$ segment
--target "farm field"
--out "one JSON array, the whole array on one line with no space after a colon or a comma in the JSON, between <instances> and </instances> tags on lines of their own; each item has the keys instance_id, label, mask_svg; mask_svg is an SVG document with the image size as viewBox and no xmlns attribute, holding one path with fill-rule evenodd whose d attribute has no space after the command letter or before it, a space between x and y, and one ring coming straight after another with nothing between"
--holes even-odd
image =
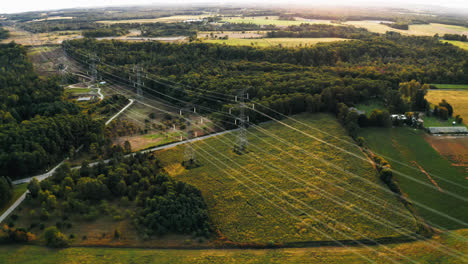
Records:
<instances>
[{"instance_id":1,"label":"farm field","mask_svg":"<svg viewBox=\"0 0 468 264\"><path fill-rule=\"evenodd\" d=\"M464 136L439 136L425 135L425 138L433 148L437 150L441 155L445 157L452 162L452 166L456 166L465 167L468 173L468 137Z\"/></svg>"},{"instance_id":2,"label":"farm field","mask_svg":"<svg viewBox=\"0 0 468 264\"><path fill-rule=\"evenodd\" d=\"M468 50L468 42L457 41L453 41L443 40L443 42L446 42L454 45L466 50Z\"/></svg>"},{"instance_id":3,"label":"farm field","mask_svg":"<svg viewBox=\"0 0 468 264\"><path fill-rule=\"evenodd\" d=\"M440 24L433 23L429 24L415 25L410 25L408 30L403 30L395 29L385 25L379 23L375 21L370 21L365 20L361 21L348 21L343 24L352 25L358 27L362 27L367 29L372 32L380 33L384 33L388 31L392 31L407 35L433 36L436 34L442 35L445 34L468 34L468 28L459 26Z\"/></svg>"},{"instance_id":4,"label":"farm field","mask_svg":"<svg viewBox=\"0 0 468 264\"><path fill-rule=\"evenodd\" d=\"M271 47L280 45L284 47L295 47L315 45L316 44L322 42L344 41L348 39L338 38L264 38L260 39L237 39L219 40L221 39L211 40L212 39L202 40L206 43L223 44L235 46L246 46L267 47Z\"/></svg>"},{"instance_id":5,"label":"farm field","mask_svg":"<svg viewBox=\"0 0 468 264\"><path fill-rule=\"evenodd\" d=\"M38 33L34 34L17 28L7 26L3 27L10 32L10 37L7 39L1 40L0 43L8 43L12 41L22 45L38 46L45 45L57 45L62 43L62 41L72 39L81 38L81 31L57 31L46 33Z\"/></svg>"},{"instance_id":6,"label":"farm field","mask_svg":"<svg viewBox=\"0 0 468 264\"><path fill-rule=\"evenodd\" d=\"M404 174L405 176L394 174L403 192L407 194L411 200L420 203L449 216L465 222L468 220L468 205L464 203L458 198L450 196L448 193L453 193L466 199L468 198L466 190L466 174L463 168L452 166L450 161L441 156L424 138L425 133L423 131L409 128L366 128L361 131L360 136L364 137L371 150L385 156L384 158L390 163L393 169ZM456 222L424 208L421 206L414 204L414 206L422 217L427 221L435 226L451 229L463 228L464 225ZM401 163L408 165L404 167ZM413 179L421 182L416 182L411 179Z\"/></svg>"},{"instance_id":7,"label":"farm field","mask_svg":"<svg viewBox=\"0 0 468 264\"><path fill-rule=\"evenodd\" d=\"M394 253L388 253L383 246L374 246L370 249L359 247L336 248L332 247L308 248L262 249L224 249L220 250L212 249L174 250L152 249L118 248L99 248L95 247L69 248L59 250L36 246L26 245L8 245L0 247L0 262L6 264L31 264L54 263L58 264L97 263L107 264L126 263L140 264L145 263L249 263L333 263L339 264L358 263L363 262L363 256L379 263L392 263L396 260L402 261L399 256ZM468 250L467 244L462 241L460 237L464 238L468 237L468 230L464 229L447 233L427 241L422 241L386 246L393 250L409 257L419 263L441 263L452 264L461 263L459 259L445 254L435 249L439 244L432 246L427 243L439 243L451 249L467 254Z\"/></svg>"},{"instance_id":8,"label":"farm field","mask_svg":"<svg viewBox=\"0 0 468 264\"><path fill-rule=\"evenodd\" d=\"M315 24L331 24L330 20L313 20L309 19L297 18L294 21L290 20L279 20L277 16L257 16L253 17L224 17L222 21L232 23L249 23L261 25L271 25L282 26L299 25L304 23Z\"/></svg>"},{"instance_id":9,"label":"farm field","mask_svg":"<svg viewBox=\"0 0 468 264\"><path fill-rule=\"evenodd\" d=\"M126 23L154 23L158 22L169 23L182 22L189 19L200 19L210 16L208 15L179 15L175 16L163 17L148 19L136 19L114 20L107 20L97 21L97 23L111 24Z\"/></svg>"},{"instance_id":10,"label":"farm field","mask_svg":"<svg viewBox=\"0 0 468 264\"><path fill-rule=\"evenodd\" d=\"M359 207L387 220L409 232L414 231L415 223L411 215L393 195L378 188L378 186L386 188L377 177L376 172L370 164L358 158L346 155L335 149L278 124L270 123L260 126L271 133L297 146L292 147L273 138L266 136L256 128L249 128L249 153L239 155L233 152L233 143L236 139L236 134L228 134L193 143L201 167L187 170L181 165L184 158L184 147L182 146L155 153L168 173L176 179L190 183L200 189L208 204L209 212L216 229L227 239L234 242L267 243L284 243L314 241L327 241L331 239L360 239L364 237L380 238L385 237L397 237L402 234L387 226L377 223L355 212L352 208ZM304 114L295 117L314 127L328 131L340 139L351 140L333 116L326 114L308 115ZM363 154L354 146L346 145L337 139L321 134L313 133L318 137L355 153L365 159ZM316 159L314 157L328 161L360 176L351 176ZM365 198L371 196L381 204L372 204ZM291 215L275 207L271 202L286 209ZM338 203L340 198L350 203L346 205ZM316 156L307 155L298 146ZM346 190L352 190L356 195L351 194ZM300 162L291 157L300 158ZM288 195L292 195L298 199L293 199Z\"/></svg>"},{"instance_id":11,"label":"farm field","mask_svg":"<svg viewBox=\"0 0 468 264\"><path fill-rule=\"evenodd\" d=\"M438 104L443 99L444 99L453 106L454 110L454 115L460 115L464 120L465 125L468 120L468 89L466 90L429 90L425 98L431 103Z\"/></svg>"}]
</instances>

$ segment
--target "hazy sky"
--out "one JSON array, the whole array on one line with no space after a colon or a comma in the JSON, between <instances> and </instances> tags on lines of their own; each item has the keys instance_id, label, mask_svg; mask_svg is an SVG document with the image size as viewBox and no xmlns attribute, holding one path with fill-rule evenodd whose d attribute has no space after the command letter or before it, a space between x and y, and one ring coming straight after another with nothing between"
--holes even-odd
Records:
<instances>
[{"instance_id":1,"label":"hazy sky","mask_svg":"<svg viewBox=\"0 0 468 264\"><path fill-rule=\"evenodd\" d=\"M354 5L372 5L397 6L404 7L408 5L429 5L460 9L458 8L468 9L468 0L282 0L256 0L252 1L248 0L171 0L167 1L157 0L2 0L0 7L0 13L12 13L29 11L50 10L67 8L84 7L109 6L135 5L152 4L177 4L184 5L209 3L210 4L228 4L241 5L242 3L257 4L272 4L285 3L299 5L303 4L328 5L343 5L347 6Z\"/></svg>"}]
</instances>

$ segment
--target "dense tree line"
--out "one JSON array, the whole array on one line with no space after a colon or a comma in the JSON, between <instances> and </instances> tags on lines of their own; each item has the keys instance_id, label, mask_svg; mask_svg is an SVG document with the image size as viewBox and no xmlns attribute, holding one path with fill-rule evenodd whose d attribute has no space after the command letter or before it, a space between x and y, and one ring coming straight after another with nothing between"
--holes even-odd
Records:
<instances>
[{"instance_id":1,"label":"dense tree line","mask_svg":"<svg viewBox=\"0 0 468 264\"><path fill-rule=\"evenodd\" d=\"M337 103L344 103L349 106L370 99L377 99L383 101L391 113L405 113L413 107L403 100L399 91L400 83L415 80L421 83L468 83L468 69L467 52L451 45L442 43L435 37L425 37L403 36L392 31L386 34L361 40L318 44L311 47L287 49L277 47L267 48L240 47L199 43L183 44L172 44L156 42L134 43L115 41L73 40L64 44L72 56L84 61L83 53L88 53L92 49L96 51L103 62L121 67L120 69L101 65L99 69L122 77L121 81L128 78L133 64L141 63L147 72L163 77L165 82L173 85L169 86L149 80L145 80L145 92L150 93L156 91L219 110L231 108L228 102L209 100L191 87L224 94L236 95L239 89L246 88L252 100L268 106L282 113L287 114L303 111L336 111ZM254 113L249 113L253 121L260 117Z\"/></svg>"},{"instance_id":2,"label":"dense tree line","mask_svg":"<svg viewBox=\"0 0 468 264\"><path fill-rule=\"evenodd\" d=\"M393 23L380 23L383 24L392 28L403 30L408 30L409 28L409 24L406 22L397 22Z\"/></svg>"},{"instance_id":3,"label":"dense tree line","mask_svg":"<svg viewBox=\"0 0 468 264\"><path fill-rule=\"evenodd\" d=\"M85 220L91 220L110 213L108 204L112 202L120 203L122 212L126 207L132 208L132 216L134 225L144 236L161 235L172 233L187 234L197 236L209 236L212 231L205 202L199 190L192 186L169 177L159 165L159 160L150 154L137 154L126 158L118 155L108 163L100 162L97 166L90 167L85 161L79 170L71 170L67 163L57 169L52 177L40 183L34 179L28 186L30 193L30 202L41 205L41 218L45 220L58 215L81 216Z\"/></svg>"},{"instance_id":4,"label":"dense tree line","mask_svg":"<svg viewBox=\"0 0 468 264\"><path fill-rule=\"evenodd\" d=\"M9 178L7 177L0 176L0 208L2 207L11 200L13 196L12 185L12 184Z\"/></svg>"},{"instance_id":5,"label":"dense tree line","mask_svg":"<svg viewBox=\"0 0 468 264\"><path fill-rule=\"evenodd\" d=\"M354 27L355 26L337 26L322 24L303 24L299 25L295 25L289 26L285 29L277 31L272 31L267 33L267 37L274 38L337 38L361 39L364 38L378 35L378 34L369 32L367 29Z\"/></svg>"},{"instance_id":6,"label":"dense tree line","mask_svg":"<svg viewBox=\"0 0 468 264\"><path fill-rule=\"evenodd\" d=\"M444 34L442 38L445 40L451 40L460 41L464 41L464 42L468 41L467 35L462 34L458 35L460 34Z\"/></svg>"},{"instance_id":7,"label":"dense tree line","mask_svg":"<svg viewBox=\"0 0 468 264\"><path fill-rule=\"evenodd\" d=\"M73 103L62 101L63 88L58 85L55 79L44 80L39 78L34 71L27 57L25 48L13 43L0 45L0 175L15 178L31 174L54 165L57 161L61 160L71 147L76 148L83 144L87 147L94 142L99 142L103 140L103 129L101 124L80 113L80 109Z\"/></svg>"},{"instance_id":8,"label":"dense tree line","mask_svg":"<svg viewBox=\"0 0 468 264\"><path fill-rule=\"evenodd\" d=\"M0 27L0 40L3 39L7 39L9 36L9 31L5 30L5 29Z\"/></svg>"},{"instance_id":9,"label":"dense tree line","mask_svg":"<svg viewBox=\"0 0 468 264\"><path fill-rule=\"evenodd\" d=\"M100 28L92 30L87 30L82 32L82 36L90 38L101 37L120 36L128 34L130 32L126 29L125 29L118 27L112 27L108 28Z\"/></svg>"}]
</instances>

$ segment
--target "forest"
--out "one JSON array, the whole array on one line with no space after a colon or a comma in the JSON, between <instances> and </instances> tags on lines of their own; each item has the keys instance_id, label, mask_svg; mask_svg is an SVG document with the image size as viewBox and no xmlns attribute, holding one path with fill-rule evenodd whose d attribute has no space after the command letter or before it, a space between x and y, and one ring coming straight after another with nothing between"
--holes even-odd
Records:
<instances>
[{"instance_id":1,"label":"forest","mask_svg":"<svg viewBox=\"0 0 468 264\"><path fill-rule=\"evenodd\" d=\"M0 40L5 39L7 39L9 36L9 32L3 28L1 26L0 28Z\"/></svg>"},{"instance_id":2,"label":"forest","mask_svg":"<svg viewBox=\"0 0 468 264\"><path fill-rule=\"evenodd\" d=\"M163 93L210 108L214 111L226 111L233 106L232 101L210 99L192 87L216 93L234 96L241 89L246 88L252 102L256 102L285 114L291 114L307 111L336 111L337 103L345 103L348 107L370 99L381 100L391 113L404 113L411 109L411 104L403 100L399 90L400 83L415 80L421 83L466 83L468 79L468 69L467 52L451 45L442 43L435 37L426 37L404 36L398 33L390 32L386 34L361 40L318 44L312 47L287 49L276 47L260 49L249 47L239 47L198 43L180 44L171 44L154 42L140 43L132 43L116 41L98 41L87 39L69 41L62 44L77 61L85 62L90 49L95 50L103 63L98 68L104 76L113 79L120 76L116 81L125 82L131 74L129 69L136 63L141 63L146 72L159 81L145 80L145 92L154 94ZM252 110L249 114L252 121L264 120ZM274 112L260 106L261 110L276 117Z\"/></svg>"},{"instance_id":3,"label":"forest","mask_svg":"<svg viewBox=\"0 0 468 264\"><path fill-rule=\"evenodd\" d=\"M337 26L322 24L302 24L298 26L293 25L281 30L268 32L266 37L273 38L338 38L361 39L379 35L378 34L369 32L367 29L354 27L355 26Z\"/></svg>"},{"instance_id":4,"label":"forest","mask_svg":"<svg viewBox=\"0 0 468 264\"><path fill-rule=\"evenodd\" d=\"M66 215L70 218L76 216L85 221L93 220L103 215L109 210L109 203L118 203L120 207L133 208L134 212L132 221L135 227L143 237L159 236L169 233L174 233L208 237L213 233L207 210L206 204L199 190L192 186L183 182L175 180L166 174L159 164L159 160L153 154L137 154L133 156L125 157L118 155L106 164L102 161L92 167L85 161L79 170L71 170L67 163L58 168L52 177L40 183L36 180L31 181L28 186L29 194L28 203L37 205L40 209L40 219L44 221L57 216Z\"/></svg>"},{"instance_id":5,"label":"forest","mask_svg":"<svg viewBox=\"0 0 468 264\"><path fill-rule=\"evenodd\" d=\"M0 175L9 177L13 179L32 174L51 167L57 162L63 159L64 154L69 153L70 148L77 148L83 144L87 149L91 143L103 141L103 125L99 122L94 121L88 116L81 113L81 109L73 103L62 101L63 88L59 86L56 79L40 79L34 71L32 65L26 55L26 48L13 43L0 45Z\"/></svg>"}]
</instances>

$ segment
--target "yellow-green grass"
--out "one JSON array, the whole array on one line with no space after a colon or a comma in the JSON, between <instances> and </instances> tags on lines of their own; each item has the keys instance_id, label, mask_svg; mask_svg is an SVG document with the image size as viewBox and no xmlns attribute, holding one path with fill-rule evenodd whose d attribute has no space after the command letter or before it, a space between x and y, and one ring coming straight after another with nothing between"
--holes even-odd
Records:
<instances>
[{"instance_id":1,"label":"yellow-green grass","mask_svg":"<svg viewBox=\"0 0 468 264\"><path fill-rule=\"evenodd\" d=\"M357 147L345 144L337 139L316 132L303 126L299 128L356 154L364 160L349 155L276 123L262 124L262 128L297 146L292 147L262 133L253 128L248 129L249 153L240 156L232 151L237 134L235 132L194 143L200 167L188 170L184 169L181 164L184 159L184 145L156 153L167 172L175 178L192 184L201 190L209 208L209 213L216 229L229 240L236 242L269 243L283 243L313 241L326 241L336 239L361 239L365 237L376 238L401 236L395 230L386 225L379 224L355 212L352 208L360 208L408 230L399 229L404 233L414 230L414 221L407 211L393 195L377 187L387 188L377 177L376 170L365 161L365 157ZM341 139L352 141L334 117L326 114L304 115L294 116L311 126L328 132ZM352 176L314 158L322 158L360 176ZM339 204L329 199L348 201L348 205ZM380 202L381 206L373 205L369 200ZM293 216L274 206L279 206L290 212ZM347 191L363 195L363 197L356 197ZM302 152L299 148L305 149L309 154ZM271 166L277 167L280 171L275 170ZM394 212L401 212L402 216Z\"/></svg>"},{"instance_id":2,"label":"yellow-green grass","mask_svg":"<svg viewBox=\"0 0 468 264\"><path fill-rule=\"evenodd\" d=\"M81 36L81 31L57 31L45 33L31 33L14 27L8 26L3 28L7 29L9 31L10 35L8 39L1 40L0 43L8 43L12 41L22 45L38 46L43 45L56 45L61 43L62 41L74 38L77 38Z\"/></svg>"},{"instance_id":3,"label":"yellow-green grass","mask_svg":"<svg viewBox=\"0 0 468 264\"><path fill-rule=\"evenodd\" d=\"M362 27L372 32L380 33L384 33L388 31L392 31L407 35L413 35L432 36L436 34L442 35L445 34L462 34L468 32L468 28L459 26L450 25L433 23L429 24L415 25L410 25L408 30L403 30L395 29L385 25L381 24L377 21L370 21L365 20L361 21L348 21L343 24L352 25L358 27Z\"/></svg>"},{"instance_id":4,"label":"yellow-green grass","mask_svg":"<svg viewBox=\"0 0 468 264\"><path fill-rule=\"evenodd\" d=\"M468 50L468 42L456 41L443 40L443 42L446 42L459 47L463 49Z\"/></svg>"},{"instance_id":5,"label":"yellow-green grass","mask_svg":"<svg viewBox=\"0 0 468 264\"><path fill-rule=\"evenodd\" d=\"M468 120L468 89L464 90L429 90L425 98L432 104L438 104L444 99L453 106L454 110L454 116L459 115L465 119L465 123L467 123L466 120Z\"/></svg>"},{"instance_id":6,"label":"yellow-green grass","mask_svg":"<svg viewBox=\"0 0 468 264\"><path fill-rule=\"evenodd\" d=\"M14 185L13 188L13 196L11 200L2 207L0 209L0 214L1 214L6 210L27 190L27 185L25 182L24 184Z\"/></svg>"},{"instance_id":7,"label":"yellow-green grass","mask_svg":"<svg viewBox=\"0 0 468 264\"><path fill-rule=\"evenodd\" d=\"M463 254L468 254L468 244L459 237L468 237L468 229L448 233L430 240L395 245L379 246L374 246L370 249L359 247L337 248L333 247L317 248L262 249L226 249L218 250L214 249L194 250L175 250L120 248L100 248L86 247L82 248L50 249L43 247L27 245L5 245L0 248L0 262L6 264L43 264L47 263L66 264L89 264L93 263L106 264L132 263L136 264L151 263L248 263L325 263L335 264L362 263L367 262L365 257L377 263L395 263L391 261L406 263L411 263L394 252L390 253L384 247L389 247L399 254L404 255L417 262L426 264L439 263L454 264L463 262L463 260L450 255L442 250L438 243L452 250L458 251Z\"/></svg>"},{"instance_id":8,"label":"yellow-green grass","mask_svg":"<svg viewBox=\"0 0 468 264\"><path fill-rule=\"evenodd\" d=\"M314 45L318 43L324 42L343 41L348 40L343 38L263 38L261 39L232 39L224 40L218 39L214 40L210 39L202 40L204 42L208 43L223 44L235 46L243 46L266 47L274 47L280 45L284 47L301 47Z\"/></svg>"},{"instance_id":9,"label":"yellow-green grass","mask_svg":"<svg viewBox=\"0 0 468 264\"><path fill-rule=\"evenodd\" d=\"M308 20L300 18L296 18L296 20L279 20L277 16L257 16L253 17L227 17L223 18L222 22L237 23L249 23L261 25L271 25L282 26L299 25L304 23L315 24L330 24L330 20Z\"/></svg>"},{"instance_id":10,"label":"yellow-green grass","mask_svg":"<svg viewBox=\"0 0 468 264\"><path fill-rule=\"evenodd\" d=\"M466 223L468 220L468 204L459 198L463 199L468 199L468 192L466 192L466 173L462 167L453 167L449 161L443 157L435 150L431 146L424 138L424 131L410 128L403 128L370 128L362 129L360 135L364 137L371 150L391 158L394 160L387 159L390 163L393 169L405 175L393 174L402 189L409 197L409 199L416 202L414 206L421 216L431 224L449 229L463 228L465 226L447 217L454 218ZM454 198L451 194L459 196ZM408 165L404 167L401 163Z\"/></svg>"},{"instance_id":11,"label":"yellow-green grass","mask_svg":"<svg viewBox=\"0 0 468 264\"><path fill-rule=\"evenodd\" d=\"M465 126L463 123L459 124L457 123L456 122L455 118L451 117L450 116L447 120L443 120L437 117L433 116L425 116L422 118L424 122L424 127L428 128L429 127L442 127L461 126ZM454 121L456 124L453 124Z\"/></svg>"},{"instance_id":12,"label":"yellow-green grass","mask_svg":"<svg viewBox=\"0 0 468 264\"><path fill-rule=\"evenodd\" d=\"M432 84L430 85L434 86L439 89L468 89L468 84Z\"/></svg>"},{"instance_id":13,"label":"yellow-green grass","mask_svg":"<svg viewBox=\"0 0 468 264\"><path fill-rule=\"evenodd\" d=\"M175 16L163 17L158 18L144 19L137 19L115 20L107 20L97 21L97 23L111 24L124 23L153 23L160 22L169 23L182 22L186 20L193 19L201 19L206 17L209 15L179 15Z\"/></svg>"}]
</instances>

